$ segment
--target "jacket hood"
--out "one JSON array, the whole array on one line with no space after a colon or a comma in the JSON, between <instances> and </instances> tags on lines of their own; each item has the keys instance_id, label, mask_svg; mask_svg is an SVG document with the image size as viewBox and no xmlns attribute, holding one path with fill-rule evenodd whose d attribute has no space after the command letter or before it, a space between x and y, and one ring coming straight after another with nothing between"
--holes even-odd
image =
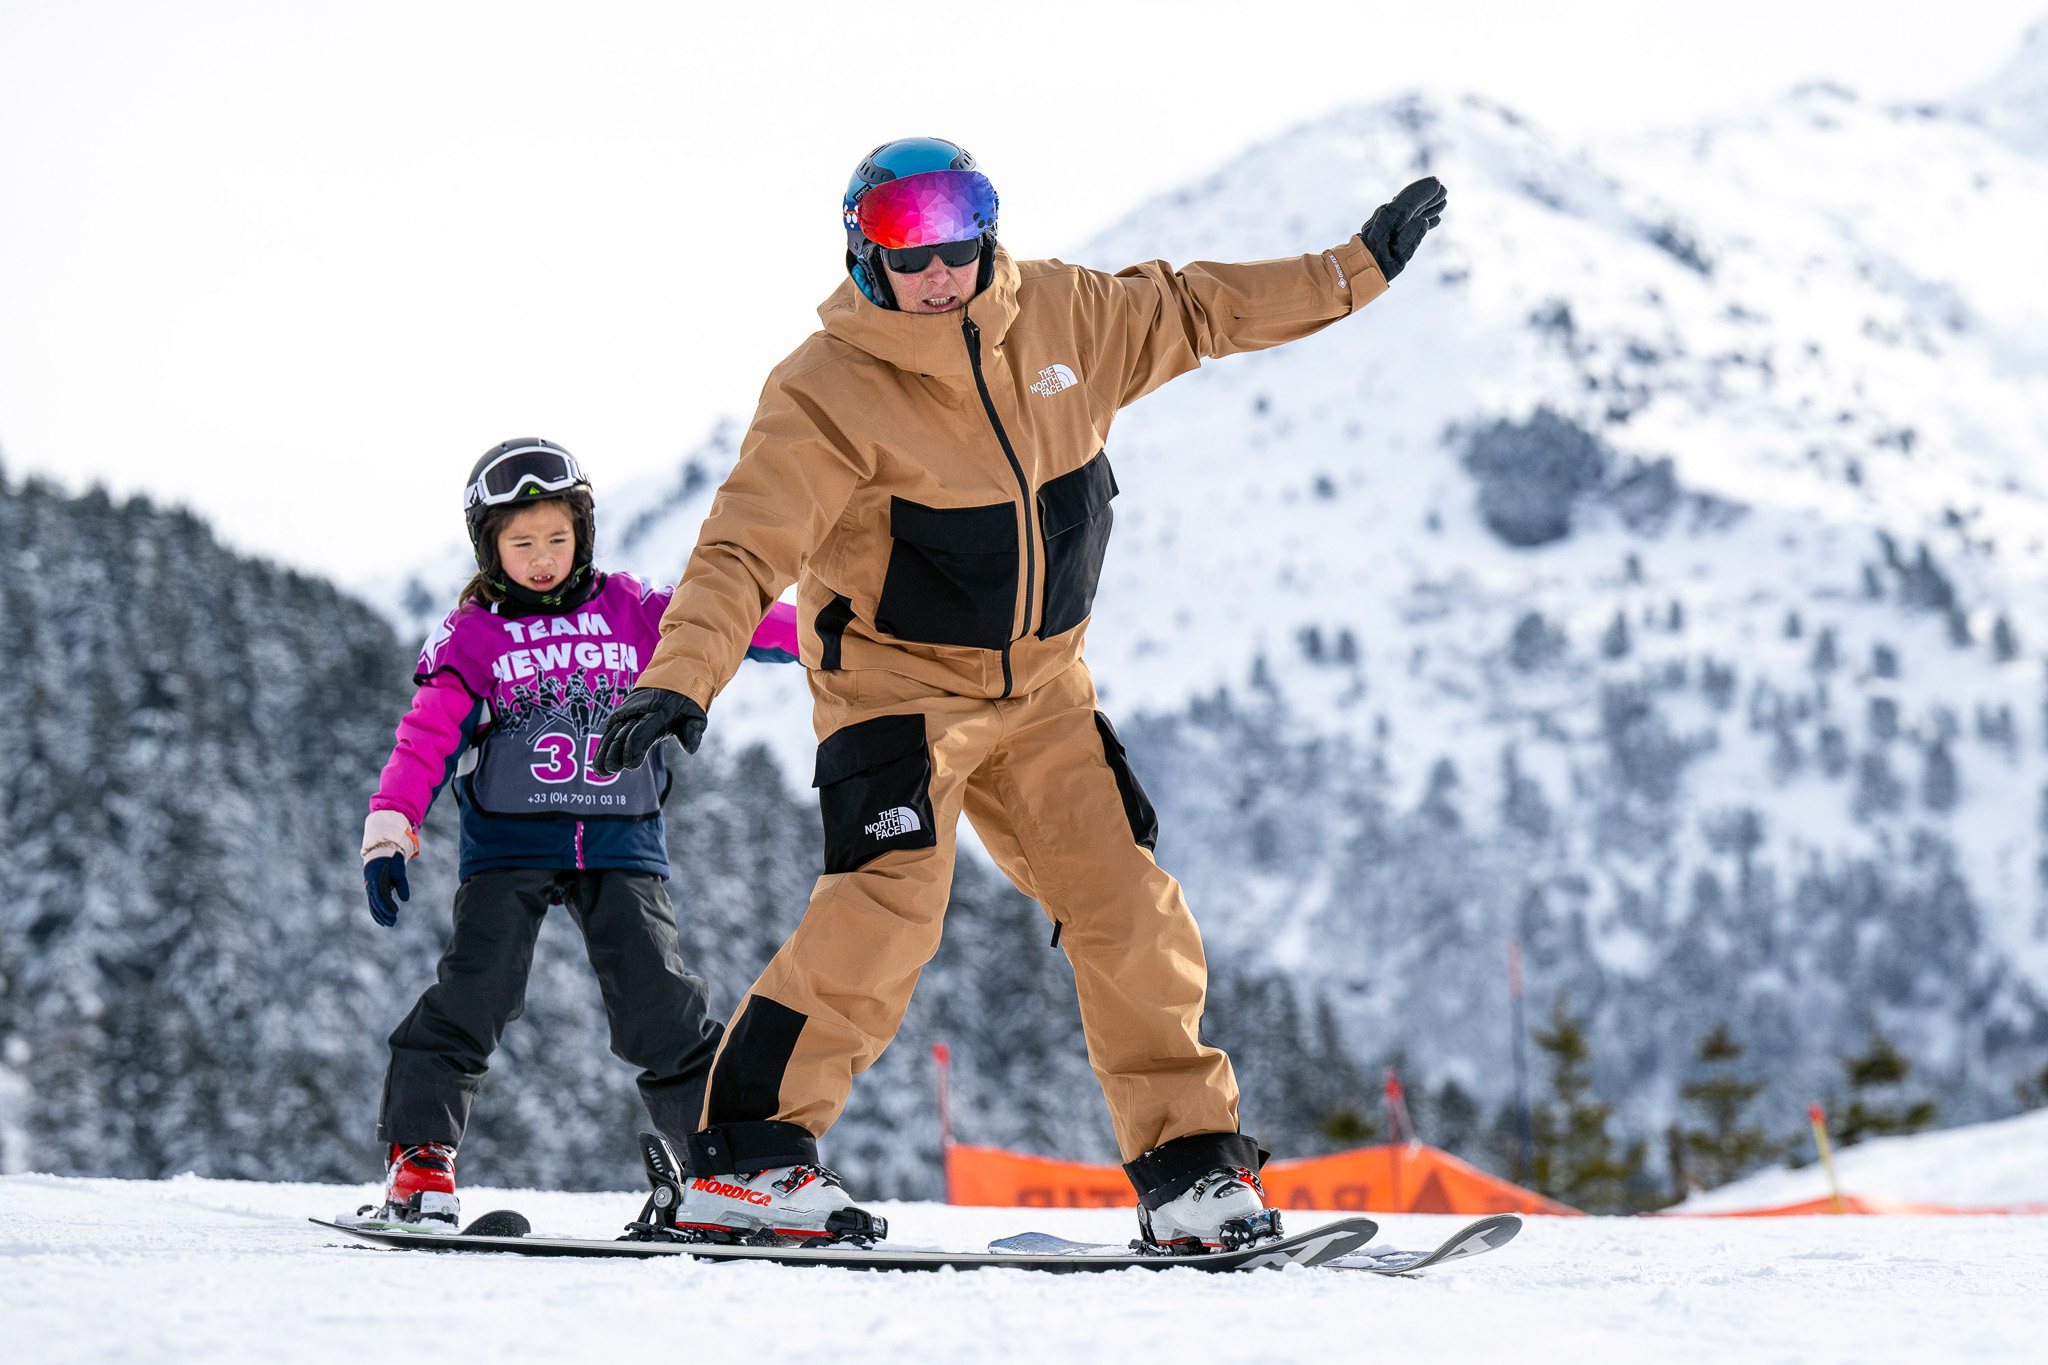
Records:
<instances>
[{"instance_id":1,"label":"jacket hood","mask_svg":"<svg viewBox=\"0 0 2048 1365\"><path fill-rule=\"evenodd\" d=\"M903 371L936 377L967 377L972 373L969 358L960 337L961 323L956 311L943 314L914 314L883 308L868 300L849 277L817 310L826 333ZM1017 292L1020 272L1004 247L996 245L991 283L970 301L966 310L990 344L1000 344L1018 313Z\"/></svg>"}]
</instances>

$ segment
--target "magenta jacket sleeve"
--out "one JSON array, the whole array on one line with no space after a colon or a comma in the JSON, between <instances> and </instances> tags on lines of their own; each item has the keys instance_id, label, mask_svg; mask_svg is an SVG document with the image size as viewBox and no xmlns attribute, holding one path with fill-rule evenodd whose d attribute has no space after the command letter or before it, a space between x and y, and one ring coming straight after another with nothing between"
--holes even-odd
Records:
<instances>
[{"instance_id":1,"label":"magenta jacket sleeve","mask_svg":"<svg viewBox=\"0 0 2048 1365\"><path fill-rule=\"evenodd\" d=\"M792 603L778 601L773 603L755 631L745 657L756 662L777 663L797 662L799 650L796 609Z\"/></svg>"},{"instance_id":2,"label":"magenta jacket sleeve","mask_svg":"<svg viewBox=\"0 0 2048 1365\"><path fill-rule=\"evenodd\" d=\"M464 749L470 745L485 712L485 703L472 695L454 671L440 671L419 686L410 709L398 724L394 749L381 774L378 792L370 800L370 810L390 809L401 813L417 830L441 788L447 784Z\"/></svg>"},{"instance_id":3,"label":"magenta jacket sleeve","mask_svg":"<svg viewBox=\"0 0 2048 1365\"><path fill-rule=\"evenodd\" d=\"M797 614L794 604L778 601L773 603L751 637L745 657L749 660L765 663L796 663L799 657ZM650 591L643 596L643 608L658 632L660 619L672 596L673 589L662 588Z\"/></svg>"}]
</instances>

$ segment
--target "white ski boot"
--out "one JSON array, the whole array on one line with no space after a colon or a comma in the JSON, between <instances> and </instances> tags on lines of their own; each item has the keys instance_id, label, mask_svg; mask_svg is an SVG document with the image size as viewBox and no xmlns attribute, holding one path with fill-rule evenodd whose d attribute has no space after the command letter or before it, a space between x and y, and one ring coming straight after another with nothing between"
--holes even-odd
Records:
<instances>
[{"instance_id":1,"label":"white ski boot","mask_svg":"<svg viewBox=\"0 0 2048 1365\"><path fill-rule=\"evenodd\" d=\"M1188 1189L1155 1209L1138 1208L1142 1241L1162 1251L1185 1254L1231 1250L1282 1237L1278 1212L1267 1208L1259 1176L1247 1167L1218 1168L1199 1177Z\"/></svg>"},{"instance_id":2,"label":"white ski boot","mask_svg":"<svg viewBox=\"0 0 2048 1365\"><path fill-rule=\"evenodd\" d=\"M1237 1133L1198 1133L1171 1140L1127 1163L1124 1168L1139 1196L1140 1240L1132 1244L1135 1250L1168 1256L1237 1249L1283 1238L1279 1213L1268 1208L1257 1171L1265 1156L1253 1139Z\"/></svg>"}]
</instances>

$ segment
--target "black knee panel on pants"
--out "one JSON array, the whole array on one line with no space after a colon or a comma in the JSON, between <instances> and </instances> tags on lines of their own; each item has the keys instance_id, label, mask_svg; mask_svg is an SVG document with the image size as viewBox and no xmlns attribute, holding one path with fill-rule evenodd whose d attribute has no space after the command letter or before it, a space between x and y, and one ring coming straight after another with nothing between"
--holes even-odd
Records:
<instances>
[{"instance_id":1,"label":"black knee panel on pants","mask_svg":"<svg viewBox=\"0 0 2048 1365\"><path fill-rule=\"evenodd\" d=\"M779 1110L782 1079L808 1016L756 994L750 998L731 1031L731 1037L717 1063L711 1081L708 1119L715 1125L769 1120Z\"/></svg>"}]
</instances>

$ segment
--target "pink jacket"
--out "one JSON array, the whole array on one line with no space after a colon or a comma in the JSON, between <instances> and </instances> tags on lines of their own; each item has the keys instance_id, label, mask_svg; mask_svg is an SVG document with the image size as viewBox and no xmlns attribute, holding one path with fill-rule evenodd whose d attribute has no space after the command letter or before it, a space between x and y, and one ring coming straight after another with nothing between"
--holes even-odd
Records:
<instances>
[{"instance_id":1,"label":"pink jacket","mask_svg":"<svg viewBox=\"0 0 2048 1365\"><path fill-rule=\"evenodd\" d=\"M395 810L417 829L442 786L449 780L463 751L479 741L494 715L505 715L507 707L497 682L512 683L517 653L509 639L501 643L502 657L480 668L464 661L458 632L487 626L495 617L487 610L469 604L453 612L427 643L414 678L419 686L408 713L398 722L394 747L369 808ZM761 662L795 662L799 650L795 609L788 603L776 602L756 629L746 656ZM670 589L643 589L627 575L606 575L610 586L639 599L634 625L651 636L646 658L659 634L659 620L671 597ZM488 631L493 642L504 631ZM628 683L637 667L620 680Z\"/></svg>"}]
</instances>

